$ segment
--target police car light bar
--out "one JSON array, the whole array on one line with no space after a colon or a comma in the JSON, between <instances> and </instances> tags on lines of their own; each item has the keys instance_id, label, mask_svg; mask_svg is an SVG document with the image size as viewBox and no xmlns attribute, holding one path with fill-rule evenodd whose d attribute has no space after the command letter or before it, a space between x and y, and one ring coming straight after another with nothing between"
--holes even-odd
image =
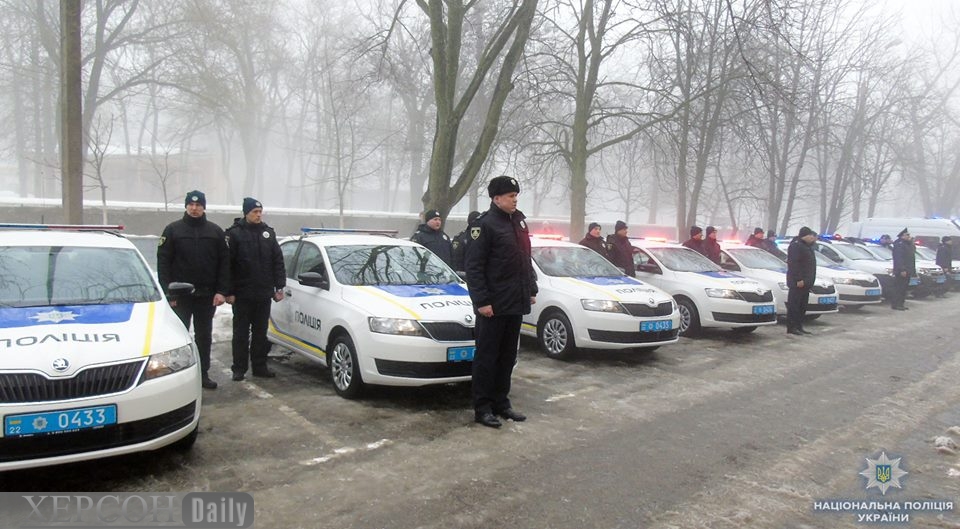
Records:
<instances>
[{"instance_id":1,"label":"police car light bar","mask_svg":"<svg viewBox=\"0 0 960 529\"><path fill-rule=\"evenodd\" d=\"M84 225L80 224L76 225L66 224L32 224L10 223L0 223L0 229L15 229L54 230L87 231L116 231L125 229L123 225Z\"/></svg>"},{"instance_id":2,"label":"police car light bar","mask_svg":"<svg viewBox=\"0 0 960 529\"><path fill-rule=\"evenodd\" d=\"M566 240L566 237L560 234L536 233L531 233L530 236L537 239L554 240L561 241Z\"/></svg>"},{"instance_id":3,"label":"police car light bar","mask_svg":"<svg viewBox=\"0 0 960 529\"><path fill-rule=\"evenodd\" d=\"M357 229L335 228L318 228L302 227L301 232L305 234L315 233L342 234L362 234L385 235L395 236L398 234L398 230L371 229Z\"/></svg>"}]
</instances>

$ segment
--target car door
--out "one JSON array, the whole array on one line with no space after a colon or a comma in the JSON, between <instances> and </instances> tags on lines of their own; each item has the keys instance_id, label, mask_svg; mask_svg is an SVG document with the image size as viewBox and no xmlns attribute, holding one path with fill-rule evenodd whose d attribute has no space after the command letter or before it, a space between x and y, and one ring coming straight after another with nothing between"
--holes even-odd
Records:
<instances>
[{"instance_id":1,"label":"car door","mask_svg":"<svg viewBox=\"0 0 960 529\"><path fill-rule=\"evenodd\" d=\"M301 342L300 346L307 352L319 355L323 354L325 343L325 331L329 325L329 311L338 306L330 300L331 294L329 288L303 285L298 278L302 273L311 272L319 274L329 281L330 277L325 262L321 248L311 240L304 240L301 244L293 268L292 276L287 279L285 295L290 302L291 335Z\"/></svg>"},{"instance_id":2,"label":"car door","mask_svg":"<svg viewBox=\"0 0 960 529\"><path fill-rule=\"evenodd\" d=\"M279 302L273 304L271 308L271 319L275 328L283 334L291 335L292 331L292 300L288 292L289 288L284 288L285 298ZM294 276L294 272L296 253L301 241L297 240L289 240L280 245L287 277L286 282L289 287Z\"/></svg>"}]
</instances>

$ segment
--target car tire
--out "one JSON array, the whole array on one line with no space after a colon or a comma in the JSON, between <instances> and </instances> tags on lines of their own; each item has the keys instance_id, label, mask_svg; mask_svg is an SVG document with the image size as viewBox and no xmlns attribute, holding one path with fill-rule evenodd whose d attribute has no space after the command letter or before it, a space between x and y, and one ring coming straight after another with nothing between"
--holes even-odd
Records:
<instances>
[{"instance_id":1,"label":"car tire","mask_svg":"<svg viewBox=\"0 0 960 529\"><path fill-rule=\"evenodd\" d=\"M820 318L821 314L806 314L804 317L805 321L812 321Z\"/></svg>"},{"instance_id":2,"label":"car tire","mask_svg":"<svg viewBox=\"0 0 960 529\"><path fill-rule=\"evenodd\" d=\"M344 398L351 399L359 397L363 391L364 385L360 370L355 347L350 337L345 334L340 334L333 341L327 356L327 361L331 376L331 380L337 394Z\"/></svg>"},{"instance_id":3,"label":"car tire","mask_svg":"<svg viewBox=\"0 0 960 529\"><path fill-rule=\"evenodd\" d=\"M558 310L554 310L545 314L540 320L537 331L537 336L540 347L548 357L559 360L569 359L576 349L573 329L571 323L564 313Z\"/></svg>"},{"instance_id":4,"label":"car tire","mask_svg":"<svg viewBox=\"0 0 960 529\"><path fill-rule=\"evenodd\" d=\"M759 327L755 326L747 326L743 327L732 328L731 331L737 334L748 334L753 332Z\"/></svg>"},{"instance_id":5,"label":"car tire","mask_svg":"<svg viewBox=\"0 0 960 529\"><path fill-rule=\"evenodd\" d=\"M190 451L198 438L199 428L199 423L187 436L169 445L169 448L177 452L185 453Z\"/></svg>"},{"instance_id":6,"label":"car tire","mask_svg":"<svg viewBox=\"0 0 960 529\"><path fill-rule=\"evenodd\" d=\"M678 297L674 299L677 303L680 315L679 334L682 336L693 336L700 332L701 328L699 313L694 302L685 297Z\"/></svg>"}]
</instances>

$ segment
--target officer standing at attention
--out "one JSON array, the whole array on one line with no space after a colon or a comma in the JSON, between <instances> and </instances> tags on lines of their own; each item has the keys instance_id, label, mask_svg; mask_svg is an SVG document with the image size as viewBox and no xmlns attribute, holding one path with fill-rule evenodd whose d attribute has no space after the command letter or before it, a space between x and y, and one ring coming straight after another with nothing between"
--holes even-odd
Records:
<instances>
[{"instance_id":1,"label":"officer standing at attention","mask_svg":"<svg viewBox=\"0 0 960 529\"><path fill-rule=\"evenodd\" d=\"M244 380L249 362L254 377L274 378L276 374L267 367L267 331L270 314L271 301L282 301L285 282L285 271L283 258L274 230L262 221L262 204L254 198L247 197L243 201L242 209L244 217L235 219L234 224L226 231L225 238L229 249L232 289L227 299L233 306L233 337L232 341L233 363L232 368L234 381Z\"/></svg>"},{"instance_id":2,"label":"officer standing at attention","mask_svg":"<svg viewBox=\"0 0 960 529\"><path fill-rule=\"evenodd\" d=\"M906 227L898 235L897 240L892 244L893 286L890 297L892 310L909 310L905 305L905 300L910 278L916 276L915 255L915 247L912 241L912 237Z\"/></svg>"},{"instance_id":3,"label":"officer standing at attention","mask_svg":"<svg viewBox=\"0 0 960 529\"><path fill-rule=\"evenodd\" d=\"M471 242L467 248L465 265L469 292L477 316L476 327L476 346L472 375L472 395L476 422L488 427L499 428L502 424L498 417L523 422L527 417L513 409L509 397L512 371L517 357L522 316L529 313L538 291L535 274L531 261L531 246L524 214L517 209L517 196L520 190L516 179L506 176L498 176L489 182L488 191L492 201L489 210L481 214L470 227Z\"/></svg>"},{"instance_id":4,"label":"officer standing at attention","mask_svg":"<svg viewBox=\"0 0 960 529\"><path fill-rule=\"evenodd\" d=\"M714 263L719 265L721 260L721 249L717 239L717 229L713 226L708 226L706 229L706 238L702 241L703 254Z\"/></svg>"},{"instance_id":5,"label":"officer standing at attention","mask_svg":"<svg viewBox=\"0 0 960 529\"><path fill-rule=\"evenodd\" d=\"M470 226L476 219L480 215L480 211L471 211L467 217L467 227L455 236L452 241L452 266L454 270L459 272L464 271L464 263L467 246L471 240L469 233L470 231Z\"/></svg>"},{"instance_id":6,"label":"officer standing at attention","mask_svg":"<svg viewBox=\"0 0 960 529\"><path fill-rule=\"evenodd\" d=\"M588 226L588 231L586 235L579 243L581 245L590 248L603 257L609 259L609 254L605 243L601 235L601 224L592 221Z\"/></svg>"},{"instance_id":7,"label":"officer standing at attention","mask_svg":"<svg viewBox=\"0 0 960 529\"><path fill-rule=\"evenodd\" d=\"M608 258L614 265L622 269L627 276L636 277L636 270L633 258L633 247L628 238L628 227L625 222L618 220L615 224L614 233L608 236L607 240L609 257Z\"/></svg>"},{"instance_id":8,"label":"officer standing at attention","mask_svg":"<svg viewBox=\"0 0 960 529\"><path fill-rule=\"evenodd\" d=\"M701 254L705 255L703 235L703 229L696 225L690 228L690 238L682 243L682 246L689 248Z\"/></svg>"},{"instance_id":9,"label":"officer standing at attention","mask_svg":"<svg viewBox=\"0 0 960 529\"><path fill-rule=\"evenodd\" d=\"M188 330L193 319L194 337L199 352L202 375L202 388L216 389L218 384L209 377L210 359L212 340L212 324L216 308L225 302L225 296L229 289L229 257L222 228L207 220L205 214L206 200L203 192L195 190L186 194L184 217L167 225L160 238L157 253L157 272L160 283L165 292L171 282L185 282L194 285L194 294L169 299L170 305Z\"/></svg>"},{"instance_id":10,"label":"officer standing at attention","mask_svg":"<svg viewBox=\"0 0 960 529\"><path fill-rule=\"evenodd\" d=\"M952 238L949 236L942 236L940 245L937 250L936 257L936 264L941 267L947 278L951 277L953 265L952 264ZM952 282L952 280L944 283L937 293L936 297L945 297L949 286Z\"/></svg>"},{"instance_id":11,"label":"officer standing at attention","mask_svg":"<svg viewBox=\"0 0 960 529\"><path fill-rule=\"evenodd\" d=\"M797 237L792 240L788 248L787 257L787 279L788 287L787 310L787 334L800 335L813 334L802 328L810 291L814 284L816 276L816 257L812 246L815 242L817 237L815 232L808 227L804 226L800 230Z\"/></svg>"},{"instance_id":12,"label":"officer standing at attention","mask_svg":"<svg viewBox=\"0 0 960 529\"><path fill-rule=\"evenodd\" d=\"M423 215L424 223L420 225L415 233L411 236L410 240L421 244L439 257L448 265L452 265L452 245L449 236L441 230L442 220L439 210L426 210Z\"/></svg>"}]
</instances>

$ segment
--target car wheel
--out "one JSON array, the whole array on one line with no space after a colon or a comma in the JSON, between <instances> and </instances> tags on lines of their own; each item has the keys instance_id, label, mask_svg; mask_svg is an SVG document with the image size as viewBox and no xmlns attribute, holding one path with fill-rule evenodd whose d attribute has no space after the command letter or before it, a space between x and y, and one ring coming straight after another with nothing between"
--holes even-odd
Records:
<instances>
[{"instance_id":1,"label":"car wheel","mask_svg":"<svg viewBox=\"0 0 960 529\"><path fill-rule=\"evenodd\" d=\"M542 317L537 333L539 344L548 357L560 360L569 358L575 349L575 341L572 326L567 317L561 311L553 311Z\"/></svg>"},{"instance_id":2,"label":"car wheel","mask_svg":"<svg viewBox=\"0 0 960 529\"><path fill-rule=\"evenodd\" d=\"M170 445L170 448L178 452L189 452L198 438L199 424L186 436Z\"/></svg>"},{"instance_id":3,"label":"car wheel","mask_svg":"<svg viewBox=\"0 0 960 529\"><path fill-rule=\"evenodd\" d=\"M739 327L731 329L733 333L740 334L748 334L754 332L757 328L757 326L746 326L744 327Z\"/></svg>"},{"instance_id":4,"label":"car wheel","mask_svg":"<svg viewBox=\"0 0 960 529\"><path fill-rule=\"evenodd\" d=\"M676 300L680 318L679 331L680 335L687 336L691 336L697 334L701 329L699 313L694 303L689 299L685 297L678 297Z\"/></svg>"},{"instance_id":5,"label":"car wheel","mask_svg":"<svg viewBox=\"0 0 960 529\"><path fill-rule=\"evenodd\" d=\"M807 321L811 321L820 318L821 314L806 314L804 317L806 322Z\"/></svg>"},{"instance_id":6,"label":"car wheel","mask_svg":"<svg viewBox=\"0 0 960 529\"><path fill-rule=\"evenodd\" d=\"M354 344L348 335L342 334L335 338L328 354L328 364L334 388L339 396L350 399L358 397L364 388Z\"/></svg>"}]
</instances>

